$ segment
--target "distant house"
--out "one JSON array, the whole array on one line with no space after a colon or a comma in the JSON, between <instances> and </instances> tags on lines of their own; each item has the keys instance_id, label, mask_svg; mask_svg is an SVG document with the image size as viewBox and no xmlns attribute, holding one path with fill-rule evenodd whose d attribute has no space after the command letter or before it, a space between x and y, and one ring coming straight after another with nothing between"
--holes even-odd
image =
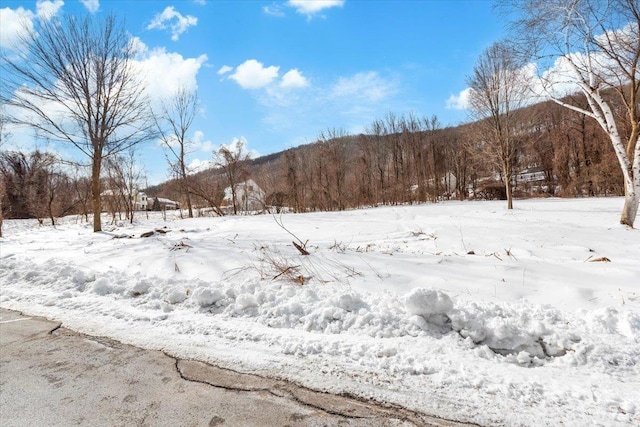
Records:
<instances>
[{"instance_id":1,"label":"distant house","mask_svg":"<svg viewBox=\"0 0 640 427\"><path fill-rule=\"evenodd\" d=\"M438 196L449 196L456 191L457 179L455 175L451 172L447 172L444 176L439 179L438 189L442 192ZM427 184L426 191L431 191L430 188L433 188L435 182L433 178L426 181ZM419 191L420 185L415 184L410 187L411 192L415 193Z\"/></svg>"},{"instance_id":2,"label":"distant house","mask_svg":"<svg viewBox=\"0 0 640 427\"><path fill-rule=\"evenodd\" d=\"M517 173L514 178L514 184L527 183L537 182L544 181L547 179L546 175L542 167L538 166L534 166L523 170Z\"/></svg>"},{"instance_id":3,"label":"distant house","mask_svg":"<svg viewBox=\"0 0 640 427\"><path fill-rule=\"evenodd\" d=\"M104 208L109 210L116 209L124 209L125 201L127 198L127 191L124 190L120 191L115 191L111 189L102 191L101 196ZM143 192L136 190L134 190L132 195L130 195L130 206L135 211L142 210L146 210L150 208L147 195Z\"/></svg>"},{"instance_id":4,"label":"distant house","mask_svg":"<svg viewBox=\"0 0 640 427\"><path fill-rule=\"evenodd\" d=\"M151 203L147 209L150 210L176 210L181 208L178 202L168 199L159 197L155 197L150 199Z\"/></svg>"},{"instance_id":5,"label":"distant house","mask_svg":"<svg viewBox=\"0 0 640 427\"><path fill-rule=\"evenodd\" d=\"M242 211L253 211L262 210L264 207L265 193L251 178L246 181L235 185L235 187L237 210ZM227 210L232 210L232 203L233 203L231 187L228 187L224 189L223 209L225 204L231 208Z\"/></svg>"},{"instance_id":6,"label":"distant house","mask_svg":"<svg viewBox=\"0 0 640 427\"><path fill-rule=\"evenodd\" d=\"M133 200L133 209L137 211L140 210L146 210L149 208L147 195L143 192L136 192L132 198Z\"/></svg>"}]
</instances>

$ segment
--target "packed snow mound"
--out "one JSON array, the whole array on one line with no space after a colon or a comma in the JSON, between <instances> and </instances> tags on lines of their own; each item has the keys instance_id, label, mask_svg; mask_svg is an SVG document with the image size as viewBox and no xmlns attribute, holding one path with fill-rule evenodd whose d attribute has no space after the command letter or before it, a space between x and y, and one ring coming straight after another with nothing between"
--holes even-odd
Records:
<instances>
[{"instance_id":1,"label":"packed snow mound","mask_svg":"<svg viewBox=\"0 0 640 427\"><path fill-rule=\"evenodd\" d=\"M94 275L67 262L52 260L46 263L48 275L35 271L30 263L22 263L16 260L5 260L0 268L0 279L9 278L22 289L48 289L52 296L58 294L66 297L47 303L64 308L77 306L76 301L85 300L88 294L119 300L136 308L141 318L147 318L147 311L159 310L165 312L181 309L225 319L242 318L273 328L292 329L325 334L363 334L377 338L418 337L422 336L439 337L449 334L456 336L480 357L527 366L540 366L557 358L568 357L572 365L588 363L589 358L575 356L592 354L596 350L593 343L582 343L581 334L615 334L623 342L640 342L640 317L637 312L609 308L581 314L582 319L567 318L564 313L554 308L523 303L475 303L457 302L443 291L418 287L403 296L361 294L352 290L323 285L300 286L284 282L247 281L233 285L194 280L187 286L174 283L175 279L150 278L139 275L129 276L116 270ZM607 359L627 360L630 366L636 366L633 357L640 356L640 351L616 354L613 348ZM2 300L26 298L20 292L6 291Z\"/></svg>"},{"instance_id":2,"label":"packed snow mound","mask_svg":"<svg viewBox=\"0 0 640 427\"><path fill-rule=\"evenodd\" d=\"M405 298L405 304L407 311L411 314L419 315L426 318L433 315L445 315L454 308L450 297L446 294L440 291L421 288L416 288L409 293Z\"/></svg>"}]
</instances>

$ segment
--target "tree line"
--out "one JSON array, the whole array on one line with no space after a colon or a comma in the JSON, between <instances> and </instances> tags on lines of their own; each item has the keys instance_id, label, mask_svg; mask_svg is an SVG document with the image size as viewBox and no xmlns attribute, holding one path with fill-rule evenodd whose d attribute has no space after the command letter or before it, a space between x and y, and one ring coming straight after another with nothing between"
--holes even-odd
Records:
<instances>
[{"instance_id":1,"label":"tree line","mask_svg":"<svg viewBox=\"0 0 640 427\"><path fill-rule=\"evenodd\" d=\"M112 14L103 19L87 15L84 19L69 15L38 23L38 27L22 33L14 55L2 54L0 64L3 74L0 102L12 112L1 120L31 127L42 137L67 142L83 153L91 171L83 178L67 180L46 153L3 153L2 211L41 217L73 209L66 203L55 203L55 195L87 177L90 188L90 208L79 200L84 215L93 214L93 229L100 232L104 179L123 181L126 202L122 207L132 219L131 194L133 168L119 176L112 165L127 164L127 152L139 143L160 138L167 149L174 191L193 217L193 206L205 206L220 215L225 188L230 188L234 214L239 203L236 185L251 174L266 189L265 206L289 207L296 211L346 209L361 206L435 201L442 197L505 197L511 209L514 197L534 191L550 194L583 195L624 194L625 202L619 222L632 227L640 204L640 102L640 8L636 0L515 0L498 1L513 31L508 38L485 49L469 77L469 110L476 122L455 128L442 129L436 117L397 116L392 113L372 123L362 135L349 135L333 128L321 133L316 143L284 152L273 167L252 167L241 145L232 150L224 147L215 153L216 170L195 174L186 169L185 160L192 142L186 137L198 107L197 95L181 91L158 111L152 111L142 80L133 65L134 47L122 22ZM522 179L522 171L534 167L545 176L545 184L533 187ZM570 81L578 91L573 95L557 92L557 86ZM551 101L528 108L534 95ZM529 64L539 64L538 71L532 70Z\"/></svg>"},{"instance_id":2,"label":"tree line","mask_svg":"<svg viewBox=\"0 0 640 427\"><path fill-rule=\"evenodd\" d=\"M229 164L235 173L225 172L225 162L217 163L219 167L189 176L192 201L200 208L218 208L222 202L222 190L236 185L251 177L265 192L263 203L265 210L287 208L295 212L339 210L370 206L430 202L446 199L507 199L500 159L492 154L484 136L486 124L480 121L453 127L442 127L436 117L401 116L390 113L383 118L373 121L362 134L351 135L341 130L331 129L321 133L313 143L250 161L240 147ZM624 195L624 186L616 162L616 157L605 133L585 115L562 107L551 101L523 108L519 115L518 127L526 130L515 140L512 179L514 196L519 197L542 197L546 196L579 197ZM151 189L150 194L161 193L177 200L184 200L182 183L177 179ZM536 170L535 180L523 180L521 172Z\"/></svg>"}]
</instances>

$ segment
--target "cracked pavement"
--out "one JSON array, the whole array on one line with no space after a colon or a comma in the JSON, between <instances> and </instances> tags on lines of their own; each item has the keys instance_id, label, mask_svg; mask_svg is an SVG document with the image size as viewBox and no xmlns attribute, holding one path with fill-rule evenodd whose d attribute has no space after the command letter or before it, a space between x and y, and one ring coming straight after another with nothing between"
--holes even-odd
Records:
<instances>
[{"instance_id":1,"label":"cracked pavement","mask_svg":"<svg viewBox=\"0 0 640 427\"><path fill-rule=\"evenodd\" d=\"M351 398L318 392L284 381L265 378L209 365L201 362L177 359L159 351L146 350L101 337L93 337L70 331L57 322L0 309L0 422L3 427L43 425L52 426L86 425L97 426L387 426L457 426L461 424L394 407L385 407Z\"/></svg>"}]
</instances>

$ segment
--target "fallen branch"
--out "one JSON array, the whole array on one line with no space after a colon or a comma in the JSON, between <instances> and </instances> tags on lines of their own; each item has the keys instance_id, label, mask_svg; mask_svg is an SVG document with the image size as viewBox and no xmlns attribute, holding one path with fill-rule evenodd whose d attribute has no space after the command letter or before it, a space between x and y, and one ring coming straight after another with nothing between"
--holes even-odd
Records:
<instances>
[{"instance_id":1,"label":"fallen branch","mask_svg":"<svg viewBox=\"0 0 640 427\"><path fill-rule=\"evenodd\" d=\"M311 255L306 249L306 245L308 242L308 240L304 242L297 236L284 226L280 215L280 221L274 214L274 221L284 230L294 238L298 242L292 242L294 246L302 255Z\"/></svg>"},{"instance_id":2,"label":"fallen branch","mask_svg":"<svg viewBox=\"0 0 640 427\"><path fill-rule=\"evenodd\" d=\"M584 261L586 262L611 262L611 260L609 258L605 257L592 258L592 256L591 256Z\"/></svg>"},{"instance_id":3,"label":"fallen branch","mask_svg":"<svg viewBox=\"0 0 640 427\"><path fill-rule=\"evenodd\" d=\"M305 243L301 245L297 243L294 241L292 241L292 243L297 250L303 255L310 255L310 253L305 249L306 243L305 241Z\"/></svg>"}]
</instances>

